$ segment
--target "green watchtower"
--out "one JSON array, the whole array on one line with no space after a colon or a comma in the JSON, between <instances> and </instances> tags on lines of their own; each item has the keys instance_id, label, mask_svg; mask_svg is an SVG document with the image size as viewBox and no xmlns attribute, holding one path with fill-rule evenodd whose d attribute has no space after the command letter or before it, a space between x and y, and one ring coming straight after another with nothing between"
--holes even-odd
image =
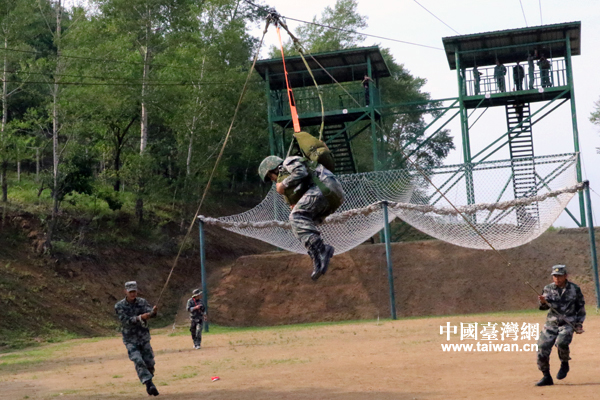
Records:
<instances>
[{"instance_id":1,"label":"green watchtower","mask_svg":"<svg viewBox=\"0 0 600 400\"><path fill-rule=\"evenodd\" d=\"M379 165L378 142L381 142L381 133L376 124L381 119L380 78L390 77L390 72L378 47L374 46L314 54L306 59L323 97L325 127L323 133L323 138L334 155L336 164L336 174L357 173L356 162L352 149L352 140L364 131L370 131L373 142L374 169L378 169ZM268 111L268 124L271 155L285 156L292 136L292 118L289 107L282 59L273 59L261 60L256 63L256 69L266 83ZM300 124L303 129L320 126L322 119L321 103L313 79L299 55L285 59L289 82L294 94Z\"/></svg>"},{"instance_id":2,"label":"green watchtower","mask_svg":"<svg viewBox=\"0 0 600 400\"><path fill-rule=\"evenodd\" d=\"M457 71L464 161L468 165L486 160L502 148L508 146L512 163L512 184L516 198L535 195L538 187L545 186L544 180L536 174L533 141L533 128L536 123L550 114L562 104L570 102L574 151L579 153L579 144L572 69L572 56L580 55L581 22L565 23L442 38L450 68ZM490 107L505 107L507 130L474 156L471 152L468 115L473 110ZM566 210L579 226L586 226L586 221L583 192L579 192L580 220ZM533 203L517 217L538 218L537 204ZM467 174L467 197L470 203L475 203L473 182ZM530 104L536 102L543 103L537 111L530 112ZM582 181L580 162L578 157L577 168L577 180Z\"/></svg>"}]
</instances>

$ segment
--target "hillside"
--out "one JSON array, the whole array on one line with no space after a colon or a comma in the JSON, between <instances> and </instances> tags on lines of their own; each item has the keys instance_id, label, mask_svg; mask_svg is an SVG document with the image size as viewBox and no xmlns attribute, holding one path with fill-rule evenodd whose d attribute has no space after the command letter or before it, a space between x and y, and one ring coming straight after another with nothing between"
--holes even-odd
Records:
<instances>
[{"instance_id":1,"label":"hillside","mask_svg":"<svg viewBox=\"0 0 600 400\"><path fill-rule=\"evenodd\" d=\"M137 237L135 243L91 243L89 238L86 246L64 246L51 255L39 251L42 234L38 230L40 223L39 218L27 213L14 213L6 216L0 236L0 349L4 346L22 346L37 342L52 341L74 336L95 336L115 333L117 327L113 309L115 302L123 297L123 283L129 280L137 280L140 288L140 295L155 303L165 282L184 232L169 225L151 238ZM172 324L180 297L201 284L197 239L193 235L190 245L183 254L161 302L160 318L154 326L162 326ZM241 255L267 251L270 247L259 242L238 237L226 231L211 229L206 238L208 246L207 256L209 273L224 263L230 263ZM99 231L111 228L103 227Z\"/></svg>"},{"instance_id":2,"label":"hillside","mask_svg":"<svg viewBox=\"0 0 600 400\"><path fill-rule=\"evenodd\" d=\"M541 291L544 285L550 283L549 268L555 264L566 264L570 272L570 278L581 286L591 309L596 302L591 272L588 236L586 229L569 229L556 232L547 232L536 240L521 247L502 251L513 265L507 266L495 252L466 249L435 240L392 244L396 305L398 317L479 313L536 308L536 296L526 282ZM211 315L213 322L223 325L244 326L290 324L308 322L387 318L391 315L384 244L371 245L367 244L333 258L328 273L316 282L310 280L311 263L308 256L279 252L241 257L221 271L220 283L212 290Z\"/></svg>"}]
</instances>

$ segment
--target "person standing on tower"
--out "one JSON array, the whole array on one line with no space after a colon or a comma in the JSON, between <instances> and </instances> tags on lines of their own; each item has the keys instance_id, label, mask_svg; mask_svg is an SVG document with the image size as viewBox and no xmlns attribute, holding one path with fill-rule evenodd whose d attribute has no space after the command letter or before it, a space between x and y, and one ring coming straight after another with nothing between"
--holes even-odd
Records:
<instances>
[{"instance_id":1,"label":"person standing on tower","mask_svg":"<svg viewBox=\"0 0 600 400\"><path fill-rule=\"evenodd\" d=\"M528 67L528 86L530 90L534 89L535 79L535 75L534 56L532 53L528 53L527 57Z\"/></svg>"},{"instance_id":2,"label":"person standing on tower","mask_svg":"<svg viewBox=\"0 0 600 400\"><path fill-rule=\"evenodd\" d=\"M517 61L515 67L513 67L513 78L515 86L515 90L519 91L523 90L523 82L525 74L524 72L524 68L521 66L519 61Z\"/></svg>"},{"instance_id":3,"label":"person standing on tower","mask_svg":"<svg viewBox=\"0 0 600 400\"><path fill-rule=\"evenodd\" d=\"M497 87L499 92L504 92L506 91L505 80L505 76L507 72L506 68L497 58L496 63L496 65L494 69L494 76L496 81Z\"/></svg>"}]
</instances>

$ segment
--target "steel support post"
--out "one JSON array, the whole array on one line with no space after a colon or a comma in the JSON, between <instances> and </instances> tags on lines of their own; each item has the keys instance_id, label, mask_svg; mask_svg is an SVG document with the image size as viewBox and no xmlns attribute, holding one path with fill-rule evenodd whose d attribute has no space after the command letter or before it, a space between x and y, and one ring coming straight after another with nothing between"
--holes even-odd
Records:
<instances>
[{"instance_id":1,"label":"steel support post","mask_svg":"<svg viewBox=\"0 0 600 400\"><path fill-rule=\"evenodd\" d=\"M266 68L265 74L265 78L266 86L265 84L266 92L267 105L268 115L268 125L269 137L270 155L275 155L275 135L273 127L273 107L271 95L270 84L270 80L269 82L270 77L268 68Z\"/></svg>"},{"instance_id":2,"label":"steel support post","mask_svg":"<svg viewBox=\"0 0 600 400\"><path fill-rule=\"evenodd\" d=\"M474 187L471 164L472 160L471 154L469 133L468 120L468 113L465 107L463 98L466 94L465 92L466 86L464 81L466 77L462 76L460 61L460 54L457 48L455 54L456 66L458 82L459 98L461 125L463 155L465 166L465 180L467 199L468 204L474 204L475 202Z\"/></svg>"},{"instance_id":3,"label":"steel support post","mask_svg":"<svg viewBox=\"0 0 600 400\"><path fill-rule=\"evenodd\" d=\"M577 181L579 182L583 181L581 169L581 157L579 143L578 128L576 111L572 65L570 40L570 36L567 32L566 43L566 51L567 49L566 62L567 82L570 92L570 99L572 123L573 131L574 151L578 153L577 166L576 164ZM584 200L584 194L579 191L579 206L580 210L581 226L586 227L586 216Z\"/></svg>"},{"instance_id":4,"label":"steel support post","mask_svg":"<svg viewBox=\"0 0 600 400\"><path fill-rule=\"evenodd\" d=\"M372 137L373 159L374 170L376 171L380 170L380 166L379 143L379 137L378 137L373 104L373 92L371 83L367 83L369 87L369 97L370 99L369 104L367 107L369 111L371 132ZM369 56L367 56L367 74L370 78L372 74L372 69L371 60Z\"/></svg>"},{"instance_id":5,"label":"steel support post","mask_svg":"<svg viewBox=\"0 0 600 400\"><path fill-rule=\"evenodd\" d=\"M203 300L206 312L208 316L208 293L207 288L206 269L205 250L204 229L204 225L203 221L199 219L199 229L200 251L201 275L203 296ZM205 332L209 332L209 322L208 320L204 322L204 328Z\"/></svg>"},{"instance_id":6,"label":"steel support post","mask_svg":"<svg viewBox=\"0 0 600 400\"><path fill-rule=\"evenodd\" d=\"M600 308L600 288L598 272L597 254L596 249L595 232L593 223L593 219L592 208L589 190L589 181L584 181L584 191L586 203L586 208L588 223L588 227L590 243L591 263L592 261L593 276L595 285L597 308Z\"/></svg>"},{"instance_id":7,"label":"steel support post","mask_svg":"<svg viewBox=\"0 0 600 400\"><path fill-rule=\"evenodd\" d=\"M393 272L393 268L391 256L391 235L389 222L388 215L388 203L383 201L384 225L385 242L386 256L386 260L388 272L388 276L390 296L391 317L393 320L397 320L395 301L394 283Z\"/></svg>"}]
</instances>

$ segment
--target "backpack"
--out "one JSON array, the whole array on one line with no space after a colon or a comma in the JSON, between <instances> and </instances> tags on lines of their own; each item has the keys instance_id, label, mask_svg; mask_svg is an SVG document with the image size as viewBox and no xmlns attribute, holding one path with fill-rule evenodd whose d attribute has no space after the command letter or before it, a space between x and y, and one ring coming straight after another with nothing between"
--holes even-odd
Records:
<instances>
[{"instance_id":1,"label":"backpack","mask_svg":"<svg viewBox=\"0 0 600 400\"><path fill-rule=\"evenodd\" d=\"M335 161L331 152L325 143L310 134L306 132L296 132L294 136L304 157L311 161L322 165L332 172L335 172Z\"/></svg>"}]
</instances>

